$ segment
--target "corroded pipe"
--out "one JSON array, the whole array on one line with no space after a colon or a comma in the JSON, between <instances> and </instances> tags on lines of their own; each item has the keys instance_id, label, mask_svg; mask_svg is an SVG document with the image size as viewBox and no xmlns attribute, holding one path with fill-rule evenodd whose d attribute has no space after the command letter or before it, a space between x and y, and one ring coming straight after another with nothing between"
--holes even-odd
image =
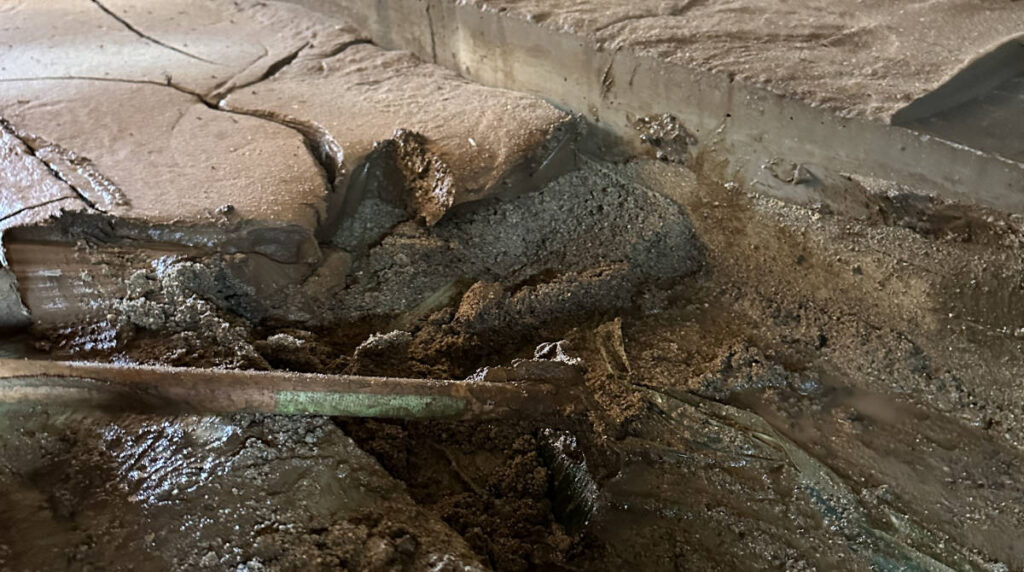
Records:
<instances>
[{"instance_id":1,"label":"corroded pipe","mask_svg":"<svg viewBox=\"0 0 1024 572\"><path fill-rule=\"evenodd\" d=\"M247 371L31 360L0 359L0 403L28 405L65 405L127 411L217 414L256 413L409 419L454 419L534 418L571 413L582 401L573 379L562 383L548 379L501 382L418 379L313 374L276 371Z\"/></svg>"}]
</instances>

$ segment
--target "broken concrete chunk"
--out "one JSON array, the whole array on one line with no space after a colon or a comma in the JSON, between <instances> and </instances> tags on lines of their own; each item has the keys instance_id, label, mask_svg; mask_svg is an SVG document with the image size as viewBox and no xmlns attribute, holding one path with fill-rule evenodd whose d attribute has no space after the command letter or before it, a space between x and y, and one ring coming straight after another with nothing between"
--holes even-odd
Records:
<instances>
[{"instance_id":1,"label":"broken concrete chunk","mask_svg":"<svg viewBox=\"0 0 1024 572\"><path fill-rule=\"evenodd\" d=\"M317 256L314 232L325 211L328 189L316 161L309 155L302 137L292 129L266 121L209 109L192 96L164 86L84 80L45 81L0 83L0 114L51 168L50 179L66 181L89 207L116 217L115 233L130 238L205 247L223 251L259 252L279 261L298 262ZM47 181L42 188L62 186L67 194L67 185Z\"/></svg>"},{"instance_id":2,"label":"broken concrete chunk","mask_svg":"<svg viewBox=\"0 0 1024 572\"><path fill-rule=\"evenodd\" d=\"M517 331L535 332L540 326L565 316L631 306L638 285L677 278L696 272L703 264L705 254L686 213L669 199L611 176L604 169L583 159L580 169L559 178L537 191L453 213L432 227L412 224L399 225L352 265L348 285L321 314L329 314L343 321L358 321L370 316L426 315L418 310L450 304L456 309L452 322L466 333L501 332L504 336Z\"/></svg>"},{"instance_id":3,"label":"broken concrete chunk","mask_svg":"<svg viewBox=\"0 0 1024 572\"><path fill-rule=\"evenodd\" d=\"M84 206L76 192L51 171L16 134L9 123L0 118L0 231L18 224L23 224L31 220L43 220L62 209L77 210Z\"/></svg>"},{"instance_id":4,"label":"broken concrete chunk","mask_svg":"<svg viewBox=\"0 0 1024 572\"><path fill-rule=\"evenodd\" d=\"M406 52L389 52L371 45L355 44L334 55L316 49L297 56L294 62L264 82L232 93L220 104L226 109L312 125L324 129L342 150L347 210L350 214L367 193L367 182L387 180L387 171L400 171L405 203L430 223L437 222L451 207L492 194L520 191L524 182L535 185L565 171L572 158L568 142L575 134L573 117L536 98L468 83L450 71L423 62ZM389 192L371 189L368 194Z\"/></svg>"}]
</instances>

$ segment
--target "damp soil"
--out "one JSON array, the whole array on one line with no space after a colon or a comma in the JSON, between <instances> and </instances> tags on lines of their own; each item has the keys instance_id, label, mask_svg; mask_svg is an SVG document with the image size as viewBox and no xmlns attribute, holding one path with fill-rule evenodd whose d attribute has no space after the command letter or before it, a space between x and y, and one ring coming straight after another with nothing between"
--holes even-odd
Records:
<instances>
[{"instance_id":1,"label":"damp soil","mask_svg":"<svg viewBox=\"0 0 1024 572\"><path fill-rule=\"evenodd\" d=\"M286 570L311 562L324 569L439 570L917 569L1007 570L1024 568L1024 401L1020 400L1021 356L1018 230L1009 225L934 224L926 232L893 216L841 217L703 181L673 162L639 160L624 165L581 159L582 168L530 194L463 205L431 226L384 202L364 204L359 225L345 228L325 247L344 254L345 263L275 300L255 300L218 260L170 259L132 275L127 295L111 302L103 322L33 333L37 352L119 362L455 378L523 359L555 360L576 367L585 378L588 405L579 416L530 422L427 422L308 418L150 418L33 412L11 416L3 434L3 521L26 523L32 539L10 526L0 533L0 562L11 569L37 569L56 562L70 569L137 567ZM306 309L291 321L270 307Z\"/></svg>"}]
</instances>

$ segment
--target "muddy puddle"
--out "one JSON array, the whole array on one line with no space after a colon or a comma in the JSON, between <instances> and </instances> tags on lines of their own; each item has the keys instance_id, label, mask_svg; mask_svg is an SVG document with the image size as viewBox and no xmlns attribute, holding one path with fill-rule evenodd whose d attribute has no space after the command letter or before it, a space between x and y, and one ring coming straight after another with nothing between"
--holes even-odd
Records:
<instances>
[{"instance_id":1,"label":"muddy puddle","mask_svg":"<svg viewBox=\"0 0 1024 572\"><path fill-rule=\"evenodd\" d=\"M1024 372L1015 325L1000 317L987 293L1002 288L987 267L1020 268L1015 236L926 233L873 218L861 220L794 206L700 180L677 164L640 160L623 165L581 158L581 168L532 193L467 204L430 226L383 198L366 200L354 219L323 245L326 261L299 286L259 296L244 286L236 258L168 255L119 268L98 252L94 272L117 276L95 317L4 341L0 353L113 362L459 379L524 360L575 368L585 381L585 407L577 414L533 421L418 421L259 416L144 415L86 407L6 406L0 433L0 563L5 569L444 570L612 570L745 569L1014 570L1024 568L1024 420L1018 381Z\"/></svg>"}]
</instances>

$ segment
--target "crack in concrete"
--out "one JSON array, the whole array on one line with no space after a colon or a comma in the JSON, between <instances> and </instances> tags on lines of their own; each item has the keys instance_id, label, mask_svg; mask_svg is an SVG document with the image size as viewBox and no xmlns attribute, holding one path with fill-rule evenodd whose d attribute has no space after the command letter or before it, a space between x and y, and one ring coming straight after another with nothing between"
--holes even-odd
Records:
<instances>
[{"instance_id":1,"label":"crack in concrete","mask_svg":"<svg viewBox=\"0 0 1024 572\"><path fill-rule=\"evenodd\" d=\"M175 83L169 74L162 83L152 80L86 76L45 76L26 78L3 78L0 82L69 80L135 84L169 88L191 97L206 107L215 111L252 117L277 124L297 132L302 138L305 146L324 176L329 192L335 192L344 174L343 158L344 154L342 147L326 129L317 123L267 111L232 108L227 105L225 98L238 89L252 86L272 78L293 63L303 51L311 45L307 40L303 45L273 62L256 80L224 90L223 86L230 86L230 79L207 95ZM366 44L372 45L371 40L358 39L341 43L323 54L320 59L336 56L355 45ZM59 178L70 186L90 208L101 210L78 189L71 184L44 160L44 164ZM35 154L35 150L23 137L18 138Z\"/></svg>"},{"instance_id":2,"label":"crack in concrete","mask_svg":"<svg viewBox=\"0 0 1024 572\"><path fill-rule=\"evenodd\" d=\"M328 184L330 191L334 192L336 185L344 173L343 160L343 150L341 146L325 128L315 122L267 111L236 108L227 107L224 102L214 107L204 100L203 102L212 108L223 112L253 117L278 124L296 131L303 139L304 144L322 171Z\"/></svg>"},{"instance_id":3,"label":"crack in concrete","mask_svg":"<svg viewBox=\"0 0 1024 572\"><path fill-rule=\"evenodd\" d=\"M0 83L32 82L39 81L91 81L111 83L118 83L140 85L147 85L170 88L187 95L200 99L205 106L216 109L215 105L208 102L202 94L173 82L171 76L165 76L165 81L161 82L153 80L118 78L114 77L70 75L68 76L45 76L0 78Z\"/></svg>"},{"instance_id":4,"label":"crack in concrete","mask_svg":"<svg viewBox=\"0 0 1024 572\"><path fill-rule=\"evenodd\" d=\"M315 161L323 171L333 192L336 180L344 173L343 165L343 149L326 129L314 122L263 111L231 108L222 100L218 103L211 101L209 97L173 82L169 75L164 83L152 80L136 80L117 78L86 76L43 76L30 78L10 78L0 79L0 83L23 81L95 81L113 83L121 83L169 88L194 98L197 102L214 111L252 117L275 123L295 131L300 135ZM21 137L18 137L28 148L33 147Z\"/></svg>"},{"instance_id":5,"label":"crack in concrete","mask_svg":"<svg viewBox=\"0 0 1024 572\"><path fill-rule=\"evenodd\" d=\"M431 61L436 64L438 62L437 53L435 28L431 9L432 5L428 2L425 9L427 18L430 35Z\"/></svg>"},{"instance_id":6,"label":"crack in concrete","mask_svg":"<svg viewBox=\"0 0 1024 572\"><path fill-rule=\"evenodd\" d=\"M76 197L65 196L52 199L32 205L23 207L5 215L0 218L0 224L10 219L20 215L26 212L60 202L76 200Z\"/></svg>"},{"instance_id":7,"label":"crack in concrete","mask_svg":"<svg viewBox=\"0 0 1024 572\"><path fill-rule=\"evenodd\" d=\"M20 142L22 143L31 155L41 162L54 177L68 186L88 208L102 212L96 206L92 200L79 189L72 184L48 161L44 158L39 156L39 150L26 138L22 132L14 127L7 119L0 117L0 128L9 133Z\"/></svg>"},{"instance_id":8,"label":"crack in concrete","mask_svg":"<svg viewBox=\"0 0 1024 572\"><path fill-rule=\"evenodd\" d=\"M300 54L304 50L310 46L308 41L274 61L255 79L235 86L235 81L244 76L266 58L269 54L265 46L263 55L252 62L246 68L217 85L205 98L212 101L219 101L236 91L254 85L271 78L293 62Z\"/></svg>"},{"instance_id":9,"label":"crack in concrete","mask_svg":"<svg viewBox=\"0 0 1024 572\"><path fill-rule=\"evenodd\" d=\"M312 41L308 40L303 44L272 62L257 78L237 85L233 85L234 81L243 76L265 58L266 54L252 63L244 70L226 80L216 87L205 99L212 102L221 102L236 91L253 86L271 79L292 64L306 50L313 46ZM340 55L352 46L359 45L373 45L370 40L360 38L341 43L323 53L318 55L317 59L322 60Z\"/></svg>"},{"instance_id":10,"label":"crack in concrete","mask_svg":"<svg viewBox=\"0 0 1024 572\"><path fill-rule=\"evenodd\" d=\"M247 87L270 79L282 70L294 62L301 52L310 46L310 43L307 41L297 48L286 54L282 57L271 63L261 75L257 79L237 87L236 89Z\"/></svg>"},{"instance_id":11,"label":"crack in concrete","mask_svg":"<svg viewBox=\"0 0 1024 572\"><path fill-rule=\"evenodd\" d=\"M207 63L217 65L216 62L211 61L176 47L146 34L137 28L125 19L114 12L98 0L91 0L91 2L107 15L116 21L132 33L143 39L170 50L190 58Z\"/></svg>"}]
</instances>

